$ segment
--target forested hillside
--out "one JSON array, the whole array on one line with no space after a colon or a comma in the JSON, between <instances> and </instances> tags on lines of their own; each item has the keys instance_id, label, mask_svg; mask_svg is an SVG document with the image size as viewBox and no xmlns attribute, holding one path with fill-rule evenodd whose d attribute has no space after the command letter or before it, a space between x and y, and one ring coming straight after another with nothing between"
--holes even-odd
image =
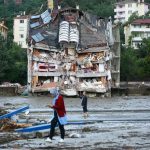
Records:
<instances>
[{"instance_id":1,"label":"forested hillside","mask_svg":"<svg viewBox=\"0 0 150 150\"><path fill-rule=\"evenodd\" d=\"M15 82L19 82L23 84L26 84L27 72L27 66L26 51L21 49L21 48L14 43L13 42L13 19L14 17L22 12L26 12L27 15L32 14L37 14L45 10L47 6L47 0L23 0L23 4L21 5L16 5L13 0L8 0L8 4L4 4L4 0L0 0L0 21L4 20L6 24L6 26L9 28L8 39L6 42L0 35L0 83L6 81ZM148 66L148 64L150 61L150 54L149 47L150 39L144 41L145 43L140 48L138 52L134 52L132 48L122 48L121 67L121 79L124 80L145 80L143 79L149 80L150 70ZM77 3L78 4L79 4L81 10L87 11L92 13L93 14L104 17L114 16L114 12L113 10L115 5L114 4L118 1L116 0L61 0L61 3L62 7L68 6L75 7ZM144 57L141 57L141 53L144 53ZM150 3L150 0L146 0L144 1ZM136 77L135 79L135 75L136 73ZM123 42L123 37L122 40Z\"/></svg>"},{"instance_id":2,"label":"forested hillside","mask_svg":"<svg viewBox=\"0 0 150 150\"><path fill-rule=\"evenodd\" d=\"M27 72L27 63L26 54L25 50L23 50L13 42L13 18L17 15L25 11L27 15L32 14L36 14L41 12L45 10L47 6L47 0L23 0L23 4L21 5L16 5L13 0L8 0L8 4L4 4L4 0L0 0L0 21L4 20L6 25L9 29L8 37L8 41L3 40L2 36L1 38L0 36L0 69L0 83L5 81L14 82L19 82L23 84L26 84ZM107 17L111 15L113 16L113 5L115 1L115 0L109 1L111 0L62 0L61 3L62 7L64 7L68 6L75 7L77 3L78 4L80 5L80 9L83 10L88 11L94 14L96 14L100 16Z\"/></svg>"},{"instance_id":3,"label":"forested hillside","mask_svg":"<svg viewBox=\"0 0 150 150\"><path fill-rule=\"evenodd\" d=\"M12 0L7 0L10 1L6 4L4 4L4 0L0 0L0 20L5 19L6 21L7 26L11 28L12 26L12 18L18 14L25 11L27 15L28 14L34 14L39 12L45 9L46 9L47 4L47 0L23 0L23 4L21 5L15 5L14 1ZM108 16L112 16L112 18L114 14L113 10L114 6L114 3L117 1L115 0L62 0L61 3L62 7L68 6L75 7L77 3L78 4L79 4L81 10L88 11L99 16L108 17Z\"/></svg>"}]
</instances>

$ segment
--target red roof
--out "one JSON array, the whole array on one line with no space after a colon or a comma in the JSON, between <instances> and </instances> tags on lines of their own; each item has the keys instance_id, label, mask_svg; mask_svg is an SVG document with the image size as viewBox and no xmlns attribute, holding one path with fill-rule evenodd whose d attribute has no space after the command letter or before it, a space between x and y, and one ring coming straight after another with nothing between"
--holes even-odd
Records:
<instances>
[{"instance_id":1,"label":"red roof","mask_svg":"<svg viewBox=\"0 0 150 150\"><path fill-rule=\"evenodd\" d=\"M132 24L150 24L150 19L138 19L134 21L133 20Z\"/></svg>"}]
</instances>

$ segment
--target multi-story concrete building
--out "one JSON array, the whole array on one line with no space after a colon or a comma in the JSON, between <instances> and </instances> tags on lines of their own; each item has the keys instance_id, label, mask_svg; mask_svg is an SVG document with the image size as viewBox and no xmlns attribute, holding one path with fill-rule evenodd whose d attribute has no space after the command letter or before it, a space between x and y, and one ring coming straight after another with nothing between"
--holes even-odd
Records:
<instances>
[{"instance_id":1,"label":"multi-story concrete building","mask_svg":"<svg viewBox=\"0 0 150 150\"><path fill-rule=\"evenodd\" d=\"M116 30L116 28L112 29L111 19L103 19L96 16L93 16L87 13L74 8L69 8L65 9L60 9L51 13L49 10L47 10L41 14L32 16L30 18L29 25L28 48L27 52L28 56L28 85L29 91L34 92L42 92L47 91L55 86L59 86L63 95L73 96L83 91L87 91L90 94L102 93L104 94L111 91L111 84L113 80L113 87L118 87L120 83L120 47L119 30Z\"/></svg>"},{"instance_id":2,"label":"multi-story concrete building","mask_svg":"<svg viewBox=\"0 0 150 150\"><path fill-rule=\"evenodd\" d=\"M14 18L13 35L14 33L14 42L18 43L18 45L19 45L23 48L27 48L28 46L26 40L27 42L28 30L28 25L29 17L24 15L25 16L19 15L18 16Z\"/></svg>"},{"instance_id":3,"label":"multi-story concrete building","mask_svg":"<svg viewBox=\"0 0 150 150\"><path fill-rule=\"evenodd\" d=\"M3 21L1 22L0 23L0 34L5 38L3 39L7 39L8 28L4 25L4 21Z\"/></svg>"},{"instance_id":4,"label":"multi-story concrete building","mask_svg":"<svg viewBox=\"0 0 150 150\"><path fill-rule=\"evenodd\" d=\"M134 13L135 13L139 16L145 15L149 10L149 4L145 3L144 0L125 0L123 1L119 1L121 2L116 3L114 11L116 13L114 17L116 21L122 22L123 23L127 21L128 21L129 17Z\"/></svg>"},{"instance_id":5,"label":"multi-story concrete building","mask_svg":"<svg viewBox=\"0 0 150 150\"><path fill-rule=\"evenodd\" d=\"M143 38L147 38L150 37L150 19L138 19L134 21L133 21L130 25L126 26L124 32L125 30L125 43L127 46L130 38L131 41L131 45L134 49L138 49L138 47L141 43L143 39Z\"/></svg>"}]
</instances>

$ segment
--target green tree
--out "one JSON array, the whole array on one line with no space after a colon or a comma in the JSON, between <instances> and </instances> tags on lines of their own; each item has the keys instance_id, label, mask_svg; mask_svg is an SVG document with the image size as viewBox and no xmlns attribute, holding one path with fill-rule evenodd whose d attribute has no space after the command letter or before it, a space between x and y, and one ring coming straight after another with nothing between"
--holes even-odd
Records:
<instances>
[{"instance_id":1,"label":"green tree","mask_svg":"<svg viewBox=\"0 0 150 150\"><path fill-rule=\"evenodd\" d=\"M112 16L113 18L114 14L114 2L115 4L116 0L90 0L89 1L85 0L63 0L62 3L63 6L68 6L75 7L77 3L78 4L79 4L81 10L90 12L91 13L99 16L106 17Z\"/></svg>"},{"instance_id":2,"label":"green tree","mask_svg":"<svg viewBox=\"0 0 150 150\"><path fill-rule=\"evenodd\" d=\"M0 83L5 82L3 81L12 82L18 82L24 84L26 84L27 80L27 62L26 51L24 50L19 46L15 43L12 42L12 40L8 41L4 40L2 36L0 36L0 69ZM9 40L9 37L8 38Z\"/></svg>"},{"instance_id":3,"label":"green tree","mask_svg":"<svg viewBox=\"0 0 150 150\"><path fill-rule=\"evenodd\" d=\"M1 83L4 78L6 74L5 75L5 70L6 70L8 66L8 62L7 58L8 54L6 47L7 44L3 37L0 35L0 81Z\"/></svg>"},{"instance_id":4,"label":"green tree","mask_svg":"<svg viewBox=\"0 0 150 150\"><path fill-rule=\"evenodd\" d=\"M136 77L137 65L136 66L137 57L135 51L130 47L127 48L123 47L121 49L121 80L124 81L128 81L135 80L138 78Z\"/></svg>"},{"instance_id":5,"label":"green tree","mask_svg":"<svg viewBox=\"0 0 150 150\"><path fill-rule=\"evenodd\" d=\"M5 79L10 80L10 82L17 82L21 83L26 84L27 74L27 63L26 50L24 50L19 46L15 43L13 43L11 48L9 50L8 63L9 61L9 68L7 69L7 73L5 77Z\"/></svg>"},{"instance_id":6,"label":"green tree","mask_svg":"<svg viewBox=\"0 0 150 150\"><path fill-rule=\"evenodd\" d=\"M140 44L138 51L137 49L137 53L138 61L137 59L138 71L138 75L140 79L149 80L150 80L150 66L149 68L150 64L150 38L146 39L143 39L141 46Z\"/></svg>"}]
</instances>

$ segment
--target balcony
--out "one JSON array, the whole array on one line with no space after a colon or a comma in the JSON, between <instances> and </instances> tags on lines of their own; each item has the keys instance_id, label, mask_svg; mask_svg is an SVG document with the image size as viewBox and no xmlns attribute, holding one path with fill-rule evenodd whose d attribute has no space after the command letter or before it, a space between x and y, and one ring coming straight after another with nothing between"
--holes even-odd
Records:
<instances>
[{"instance_id":1,"label":"balcony","mask_svg":"<svg viewBox=\"0 0 150 150\"><path fill-rule=\"evenodd\" d=\"M105 72L91 72L85 73L81 71L78 71L76 75L78 77L82 77L82 78L86 77L84 78L89 77L98 77L107 76L107 73Z\"/></svg>"},{"instance_id":2,"label":"balcony","mask_svg":"<svg viewBox=\"0 0 150 150\"><path fill-rule=\"evenodd\" d=\"M145 32L143 33L147 32L150 32L150 28L137 28L131 27L131 30L129 31L134 32Z\"/></svg>"},{"instance_id":3,"label":"balcony","mask_svg":"<svg viewBox=\"0 0 150 150\"><path fill-rule=\"evenodd\" d=\"M33 72L33 76L42 76L44 77L47 76L45 77L50 76L58 76L62 75L61 72Z\"/></svg>"},{"instance_id":4,"label":"balcony","mask_svg":"<svg viewBox=\"0 0 150 150\"><path fill-rule=\"evenodd\" d=\"M110 72L113 74L120 74L120 71L118 70L119 71L113 70Z\"/></svg>"},{"instance_id":5,"label":"balcony","mask_svg":"<svg viewBox=\"0 0 150 150\"><path fill-rule=\"evenodd\" d=\"M116 18L120 19L125 18L125 14L118 14L114 16L116 17L114 18Z\"/></svg>"},{"instance_id":6,"label":"balcony","mask_svg":"<svg viewBox=\"0 0 150 150\"><path fill-rule=\"evenodd\" d=\"M125 7L120 8L122 7L120 7L116 7L118 8L114 9L114 12L125 12Z\"/></svg>"},{"instance_id":7,"label":"balcony","mask_svg":"<svg viewBox=\"0 0 150 150\"><path fill-rule=\"evenodd\" d=\"M119 59L121 57L116 55L115 55L114 54L113 59Z\"/></svg>"},{"instance_id":8,"label":"balcony","mask_svg":"<svg viewBox=\"0 0 150 150\"><path fill-rule=\"evenodd\" d=\"M140 37L136 37L132 38L132 41L142 41L142 38ZM144 37L143 36L143 38L144 38Z\"/></svg>"},{"instance_id":9,"label":"balcony","mask_svg":"<svg viewBox=\"0 0 150 150\"><path fill-rule=\"evenodd\" d=\"M39 58L35 56L33 56L33 60L35 61L48 63L61 64L61 61L54 60L50 60L47 58L48 59L44 58Z\"/></svg>"}]
</instances>

